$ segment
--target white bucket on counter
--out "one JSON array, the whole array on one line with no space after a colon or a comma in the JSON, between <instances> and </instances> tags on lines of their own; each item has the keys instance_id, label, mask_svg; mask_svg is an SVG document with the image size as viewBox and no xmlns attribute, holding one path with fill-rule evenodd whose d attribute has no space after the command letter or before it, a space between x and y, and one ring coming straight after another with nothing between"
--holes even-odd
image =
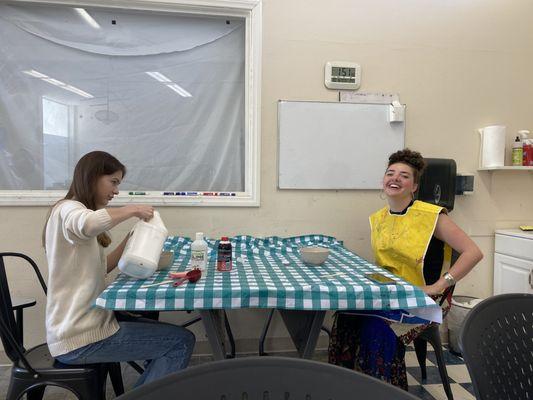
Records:
<instances>
[{"instance_id":1,"label":"white bucket on counter","mask_svg":"<svg viewBox=\"0 0 533 400\"><path fill-rule=\"evenodd\" d=\"M126 245L122 255L118 263L119 270L125 274L138 279L144 279L150 276L156 271L164 242L168 236L168 232L158 212L155 210L153 218L148 221L139 220L133 228L133 232Z\"/></svg>"}]
</instances>

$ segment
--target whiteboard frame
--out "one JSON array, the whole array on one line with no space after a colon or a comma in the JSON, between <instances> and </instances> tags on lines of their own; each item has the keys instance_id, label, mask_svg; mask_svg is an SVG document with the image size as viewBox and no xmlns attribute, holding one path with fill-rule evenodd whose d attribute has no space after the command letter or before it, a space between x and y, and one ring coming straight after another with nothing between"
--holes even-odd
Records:
<instances>
[{"instance_id":1,"label":"whiteboard frame","mask_svg":"<svg viewBox=\"0 0 533 400\"><path fill-rule=\"evenodd\" d=\"M277 188L281 190L378 190L382 188L381 183L381 178L386 166L388 156L392 153L405 147L405 121L401 122L389 122L388 117L388 104L363 102L365 103L347 102L304 101L298 101L278 100L278 139ZM376 175L375 180L369 183L360 182L363 178L349 182L345 185L336 185L328 186L320 182L290 182L290 172L287 168L285 161L287 150L282 150L284 135L282 124L282 106L289 103L318 104L339 105L339 107L346 107L363 106L361 107L376 106L383 107L383 115L387 124L391 124L391 135L400 128L401 132L401 136L395 143L391 142L390 148L384 148L379 156L382 163L382 167ZM318 154L311 154L306 157L306 162L313 162L309 160ZM366 163L364 162L360 165L365 168ZM377 176L380 176L378 181Z\"/></svg>"}]
</instances>

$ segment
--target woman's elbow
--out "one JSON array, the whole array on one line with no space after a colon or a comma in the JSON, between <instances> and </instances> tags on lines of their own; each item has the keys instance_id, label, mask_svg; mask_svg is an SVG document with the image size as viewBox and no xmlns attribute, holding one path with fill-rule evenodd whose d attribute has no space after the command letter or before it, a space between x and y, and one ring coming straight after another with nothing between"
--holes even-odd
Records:
<instances>
[{"instance_id":1,"label":"woman's elbow","mask_svg":"<svg viewBox=\"0 0 533 400\"><path fill-rule=\"evenodd\" d=\"M477 245L473 251L473 259L475 260L474 265L478 264L482 259L483 259L484 255L479 248Z\"/></svg>"}]
</instances>

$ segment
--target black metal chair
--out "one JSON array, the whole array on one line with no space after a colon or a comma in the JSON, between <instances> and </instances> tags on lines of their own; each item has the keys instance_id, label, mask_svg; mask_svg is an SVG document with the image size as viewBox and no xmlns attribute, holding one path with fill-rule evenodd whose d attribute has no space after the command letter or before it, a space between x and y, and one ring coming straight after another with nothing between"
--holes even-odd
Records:
<instances>
[{"instance_id":1,"label":"black metal chair","mask_svg":"<svg viewBox=\"0 0 533 400\"><path fill-rule=\"evenodd\" d=\"M429 342L432 346L434 350L438 368L444 390L448 400L453 400L453 396L447 372L442 343L439 330L439 326L430 326L420 334L413 342L417 359L421 370L421 376L422 380L427 379L426 359L427 353L427 343ZM455 286L449 288L445 291L439 304L441 307L449 292L453 293Z\"/></svg>"},{"instance_id":2,"label":"black metal chair","mask_svg":"<svg viewBox=\"0 0 533 400\"><path fill-rule=\"evenodd\" d=\"M441 338L438 326L430 326L415 339L413 344L414 344L416 356L420 366L422 380L426 380L427 376L426 364L427 348L428 341L432 346L434 350L438 368L444 390L448 399L453 400L453 395L450 384L445 362Z\"/></svg>"},{"instance_id":3,"label":"black metal chair","mask_svg":"<svg viewBox=\"0 0 533 400\"><path fill-rule=\"evenodd\" d=\"M135 389L118 398L122 400L163 399L177 398L203 400L224 399L245 399L249 400L280 399L348 399L399 400L416 399L416 397L400 389L379 380L351 370L328 364L304 359L276 357L251 357L207 363L180 371Z\"/></svg>"},{"instance_id":4,"label":"black metal chair","mask_svg":"<svg viewBox=\"0 0 533 400\"><path fill-rule=\"evenodd\" d=\"M23 312L25 308L33 307L36 303L36 300L33 298L20 297L12 296L12 308L15 313L16 317L16 321L18 330L18 337L20 338L21 344L23 344L24 330L23 326L24 318L24 314Z\"/></svg>"},{"instance_id":5,"label":"black metal chair","mask_svg":"<svg viewBox=\"0 0 533 400\"><path fill-rule=\"evenodd\" d=\"M110 376L116 395L124 393L120 367L120 363L114 363L74 366L59 363L50 355L47 344L42 344L27 350L23 347L21 330L13 314L14 309L7 279L4 258L11 257L25 260L31 265L45 294L47 293L47 288L43 278L35 262L29 257L21 253L3 252L0 256L0 335L6 354L13 363L11 378L7 395L7 400L19 399L24 393L28 393L28 399L42 399L46 385L52 385L62 387L75 393L78 398L85 399L105 399L105 382L108 372Z\"/></svg>"},{"instance_id":6,"label":"black metal chair","mask_svg":"<svg viewBox=\"0 0 533 400\"><path fill-rule=\"evenodd\" d=\"M460 347L471 377L477 400L495 399L502 400L531 400L533 396L533 294L504 294L488 298L474 307L468 314L464 322L460 335Z\"/></svg>"},{"instance_id":7,"label":"black metal chair","mask_svg":"<svg viewBox=\"0 0 533 400\"><path fill-rule=\"evenodd\" d=\"M447 159L425 158L426 166L425 170L421 177L416 195L416 199L440 206L446 208L450 213L453 209L456 192L456 162L451 159ZM437 325L428 328L413 341L415 351L421 370L421 377L424 381L427 377L426 363L427 349L427 342L431 344L434 350L438 368L442 383L448 400L453 400L453 394L451 390L449 379L446 368L439 329ZM452 253L452 266L458 255L454 250ZM453 293L454 287L448 289L445 293L449 291ZM444 300L444 294L442 299L440 306Z\"/></svg>"}]
</instances>

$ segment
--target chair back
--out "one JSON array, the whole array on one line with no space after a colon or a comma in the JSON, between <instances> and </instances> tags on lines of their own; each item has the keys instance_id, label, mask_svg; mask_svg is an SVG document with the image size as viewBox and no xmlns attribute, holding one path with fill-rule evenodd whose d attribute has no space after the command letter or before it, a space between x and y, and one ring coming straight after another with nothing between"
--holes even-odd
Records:
<instances>
[{"instance_id":1,"label":"chair back","mask_svg":"<svg viewBox=\"0 0 533 400\"><path fill-rule=\"evenodd\" d=\"M183 370L135 389L118 398L122 400L168 398L189 398L197 400L230 399L262 400L267 399L335 399L412 400L416 397L392 385L355 371L321 362L295 358L273 357L247 357L211 362Z\"/></svg>"},{"instance_id":2,"label":"chair back","mask_svg":"<svg viewBox=\"0 0 533 400\"><path fill-rule=\"evenodd\" d=\"M484 400L490 399L511 400L532 399L533 393L533 294L504 294L489 298L480 303L471 310L465 319L460 336L460 345L466 364L471 376L477 399Z\"/></svg>"},{"instance_id":3,"label":"chair back","mask_svg":"<svg viewBox=\"0 0 533 400\"><path fill-rule=\"evenodd\" d=\"M0 305L1 337L4 348L7 355L11 361L15 362L20 358L16 348L21 342L19 337L12 307L12 303L3 257L0 257ZM9 333L10 332L13 339L8 337ZM15 343L12 342L14 338Z\"/></svg>"},{"instance_id":4,"label":"chair back","mask_svg":"<svg viewBox=\"0 0 533 400\"><path fill-rule=\"evenodd\" d=\"M15 363L20 360L29 368L31 368L24 357L24 349L22 345L22 338L19 337L17 326L12 307L12 303L5 265L5 259L10 257L24 259L32 266L45 293L47 292L47 287L37 266L31 258L23 254L19 253L2 252L0 255L0 337L6 353L12 362Z\"/></svg>"}]
</instances>

